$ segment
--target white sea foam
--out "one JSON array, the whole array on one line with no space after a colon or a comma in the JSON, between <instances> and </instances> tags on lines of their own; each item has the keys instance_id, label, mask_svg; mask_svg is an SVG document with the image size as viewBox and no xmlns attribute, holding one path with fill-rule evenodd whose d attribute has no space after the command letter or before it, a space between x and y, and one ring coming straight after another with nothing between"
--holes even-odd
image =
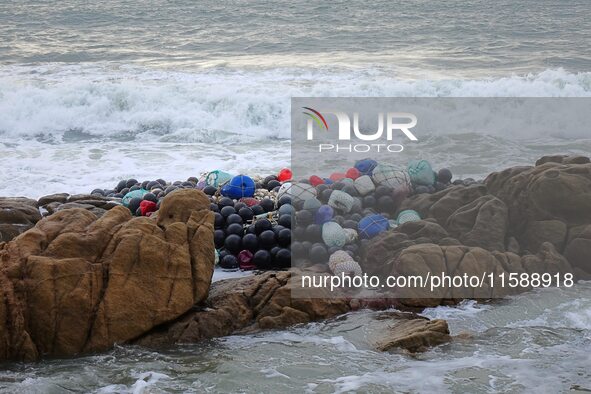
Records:
<instances>
[{"instance_id":1,"label":"white sea foam","mask_svg":"<svg viewBox=\"0 0 591 394\"><path fill-rule=\"evenodd\" d=\"M331 96L474 97L498 97L511 96L534 97L591 97L591 72L570 73L561 69L547 70L538 74L491 79L469 80L444 79L434 80L399 80L393 73L382 70L279 69L255 70L210 69L192 73L186 72L158 71L146 69L95 64L91 66L7 66L0 68L0 132L4 139L38 136L56 140L97 137L138 138L139 141L229 142L273 138L289 138L290 96Z\"/></svg>"}]
</instances>

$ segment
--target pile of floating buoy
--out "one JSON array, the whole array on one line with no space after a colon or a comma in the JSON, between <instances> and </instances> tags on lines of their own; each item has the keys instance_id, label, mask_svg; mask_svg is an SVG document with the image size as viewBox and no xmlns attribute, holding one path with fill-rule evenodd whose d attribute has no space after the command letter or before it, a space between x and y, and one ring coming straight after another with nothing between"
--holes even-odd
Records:
<instances>
[{"instance_id":1,"label":"pile of floating buoy","mask_svg":"<svg viewBox=\"0 0 591 394\"><path fill-rule=\"evenodd\" d=\"M216 261L225 270L276 269L289 268L292 264L292 258L311 264L327 264L331 271L360 274L359 261L361 249L368 240L403 223L422 219L417 212L410 210L399 211L400 203L411 194L434 193L455 184L470 185L474 180L452 181L452 173L447 168L434 172L426 160L412 160L405 168L366 159L355 162L353 167L323 177L319 174L295 182L290 170L286 168L273 175L265 177L234 175L218 170L203 174L200 178L192 177L185 181L167 182L162 179L140 182L135 179L121 180L114 189L95 189L91 193L108 197L121 198L121 203L137 216L149 216L158 210L162 198L178 189L193 188L202 190L210 199L210 208L214 213Z\"/></svg>"}]
</instances>

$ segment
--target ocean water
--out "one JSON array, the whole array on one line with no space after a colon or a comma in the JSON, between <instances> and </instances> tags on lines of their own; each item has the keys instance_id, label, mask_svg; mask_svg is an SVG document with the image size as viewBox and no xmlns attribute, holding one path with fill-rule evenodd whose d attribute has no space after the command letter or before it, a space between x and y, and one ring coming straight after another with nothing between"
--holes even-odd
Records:
<instances>
[{"instance_id":1,"label":"ocean water","mask_svg":"<svg viewBox=\"0 0 591 394\"><path fill-rule=\"evenodd\" d=\"M290 96L514 97L591 97L591 3L587 0L488 0L334 1L329 3L248 1L61 1L1 1L0 9L0 195L37 197L54 192L88 192L95 188L113 187L121 178L182 180L213 169L266 175L290 164ZM105 354L69 360L51 360L32 365L4 364L0 372L0 389L4 392L348 392L444 392L529 392L591 389L589 372L591 288L587 282L569 290L553 289L523 295L494 305L464 304L458 308L437 308L424 312L429 316L449 319L453 335L466 331L472 335L416 357L371 351L372 330L379 329L372 312L357 312L332 321L251 336L232 337L157 352L125 345ZM544 154L572 153L590 155L591 133L565 134L507 135L501 131L496 134L438 134L422 136L415 155L429 159L436 168L449 167L457 177L479 177L508 166L530 164Z\"/></svg>"}]
</instances>

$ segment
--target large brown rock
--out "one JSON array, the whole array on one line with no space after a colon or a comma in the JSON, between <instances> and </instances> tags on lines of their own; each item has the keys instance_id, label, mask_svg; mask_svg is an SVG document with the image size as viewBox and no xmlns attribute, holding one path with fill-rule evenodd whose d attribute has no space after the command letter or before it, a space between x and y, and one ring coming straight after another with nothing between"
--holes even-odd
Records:
<instances>
[{"instance_id":1,"label":"large brown rock","mask_svg":"<svg viewBox=\"0 0 591 394\"><path fill-rule=\"evenodd\" d=\"M156 326L175 319L206 298L213 270L214 251L213 238L213 215L209 210L209 201L202 192L194 190L182 190L170 194L163 200L158 220L144 217L131 218L129 210L121 206L115 207L98 219L93 213L83 209L66 209L41 220L35 227L11 241L0 246L0 283L4 291L0 296L0 359L15 359L34 360L41 356L66 356L105 350L117 343L123 343L138 337Z\"/></svg>"},{"instance_id":2,"label":"large brown rock","mask_svg":"<svg viewBox=\"0 0 591 394\"><path fill-rule=\"evenodd\" d=\"M450 233L466 246L478 246L488 250L505 251L505 239L508 221L508 211L506 205L499 199L490 195L485 195L457 209L447 220L446 227Z\"/></svg>"},{"instance_id":3,"label":"large brown rock","mask_svg":"<svg viewBox=\"0 0 591 394\"><path fill-rule=\"evenodd\" d=\"M326 290L312 298L292 297L292 290L299 279L298 273L285 271L274 272L270 271L260 275L226 280L214 283L211 288L209 297L203 309L191 311L176 321L158 328L139 339L136 343L147 346L160 346L175 343L188 343L238 333L252 332L264 329L275 329L288 327L293 325L332 317L350 311L351 307L348 300L343 297L338 298L328 294Z\"/></svg>"},{"instance_id":4,"label":"large brown rock","mask_svg":"<svg viewBox=\"0 0 591 394\"><path fill-rule=\"evenodd\" d=\"M22 197L0 197L0 242L7 242L31 228L41 219L41 215L39 211L37 201Z\"/></svg>"},{"instance_id":5,"label":"large brown rock","mask_svg":"<svg viewBox=\"0 0 591 394\"><path fill-rule=\"evenodd\" d=\"M383 337L376 340L376 348L381 351L388 351L398 349L405 350L414 353L423 351L430 347L437 346L451 341L450 331L447 322L441 319L430 320L426 318L415 315L406 319L398 313L393 320L393 324L388 327L387 333Z\"/></svg>"},{"instance_id":6,"label":"large brown rock","mask_svg":"<svg viewBox=\"0 0 591 394\"><path fill-rule=\"evenodd\" d=\"M510 252L493 252L477 247L470 247L461 245L443 246L432 244L418 244L407 247L393 255L385 255L384 264L391 269L390 276L408 278L407 286L382 290L384 298L395 298L403 306L423 308L455 303L464 299L485 299L500 298L531 289L531 286L517 287L508 286L509 273L539 273L572 273L573 269L566 259L558 253L552 244L544 242L538 254L520 256ZM444 277L475 278L473 282L462 281L457 284L433 277ZM505 281L501 281L501 274L505 274Z\"/></svg>"}]
</instances>

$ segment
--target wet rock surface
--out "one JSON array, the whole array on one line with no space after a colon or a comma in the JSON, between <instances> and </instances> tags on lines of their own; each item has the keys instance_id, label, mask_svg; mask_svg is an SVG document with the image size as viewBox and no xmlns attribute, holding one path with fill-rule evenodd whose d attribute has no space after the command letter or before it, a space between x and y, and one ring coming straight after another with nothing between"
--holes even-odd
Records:
<instances>
[{"instance_id":1,"label":"wet rock surface","mask_svg":"<svg viewBox=\"0 0 591 394\"><path fill-rule=\"evenodd\" d=\"M39 221L35 227L11 241L0 245L2 299L0 303L0 359L34 360L44 356L69 356L108 349L116 343L123 343L138 337L158 325L173 320L207 297L214 265L213 228L213 216L209 209L209 201L200 191L190 190L171 194L163 204L159 218L132 218L128 209L118 206L108 211L100 218L85 209L65 209Z\"/></svg>"}]
</instances>

